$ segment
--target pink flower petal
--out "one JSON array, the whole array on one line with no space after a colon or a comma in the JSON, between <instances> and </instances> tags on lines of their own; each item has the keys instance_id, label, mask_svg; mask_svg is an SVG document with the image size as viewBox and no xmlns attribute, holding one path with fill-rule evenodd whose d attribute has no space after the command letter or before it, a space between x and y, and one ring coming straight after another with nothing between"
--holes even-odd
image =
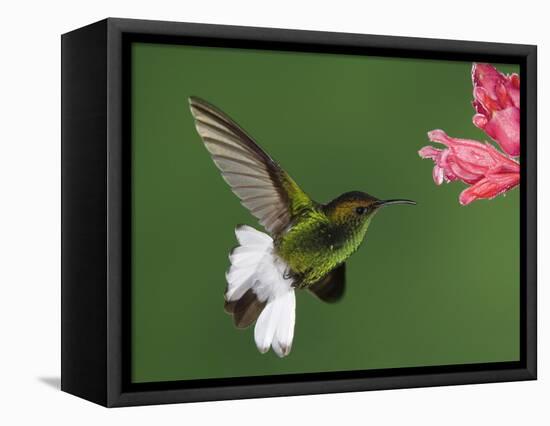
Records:
<instances>
[{"instance_id":1,"label":"pink flower petal","mask_svg":"<svg viewBox=\"0 0 550 426\"><path fill-rule=\"evenodd\" d=\"M473 106L476 112L473 118L474 125L483 130L500 145L503 150L511 156L518 156L520 152L520 114L519 110L520 102L520 82L518 74L505 75L489 64L474 64L472 68L472 80L474 88L473 93L474 97Z\"/></svg>"},{"instance_id":2,"label":"pink flower petal","mask_svg":"<svg viewBox=\"0 0 550 426\"><path fill-rule=\"evenodd\" d=\"M433 169L432 174L433 179L436 185L440 185L443 183L444 179L444 169L440 167L436 164Z\"/></svg>"},{"instance_id":3,"label":"pink flower petal","mask_svg":"<svg viewBox=\"0 0 550 426\"><path fill-rule=\"evenodd\" d=\"M438 158L441 154L442 150L434 148L435 147L430 146L426 146L424 147L418 151L419 156L424 159L428 159L426 158L433 159Z\"/></svg>"},{"instance_id":4,"label":"pink flower petal","mask_svg":"<svg viewBox=\"0 0 550 426\"><path fill-rule=\"evenodd\" d=\"M474 115L472 120L474 125L479 128L482 129L484 129L487 124L488 120L486 115L478 113Z\"/></svg>"},{"instance_id":5,"label":"pink flower petal","mask_svg":"<svg viewBox=\"0 0 550 426\"><path fill-rule=\"evenodd\" d=\"M489 96L493 98L496 98L495 88L498 83L502 82L503 76L496 68L489 64L479 63L474 63L472 69L472 82L474 87L483 87L487 91Z\"/></svg>"},{"instance_id":6,"label":"pink flower petal","mask_svg":"<svg viewBox=\"0 0 550 426\"><path fill-rule=\"evenodd\" d=\"M461 205L467 205L478 199L491 199L508 191L519 184L519 174L511 173L507 174L501 174L489 175L474 185L462 191L459 197L459 201Z\"/></svg>"},{"instance_id":7,"label":"pink flower petal","mask_svg":"<svg viewBox=\"0 0 550 426\"><path fill-rule=\"evenodd\" d=\"M514 107L510 107L506 109L494 112L492 117L487 123L484 128L485 132L499 143L500 147L508 154L512 156L518 156L520 153L520 111Z\"/></svg>"},{"instance_id":8,"label":"pink flower petal","mask_svg":"<svg viewBox=\"0 0 550 426\"><path fill-rule=\"evenodd\" d=\"M455 157L453 162L449 161L449 168L454 177L457 177L453 180L457 180L459 179L464 182L469 184L473 184L477 182L481 178L484 176L483 169L479 171L475 170L468 170L468 168L464 167L464 163L459 162ZM473 167L470 169L474 169Z\"/></svg>"},{"instance_id":9,"label":"pink flower petal","mask_svg":"<svg viewBox=\"0 0 550 426\"><path fill-rule=\"evenodd\" d=\"M428 133L429 138L434 142L442 143L448 146L450 153L445 157L446 162L444 163L441 158L438 164L446 169L446 174L454 176L454 180L459 179L467 183L471 184L476 182L486 174L490 168L496 166L496 162L492 155L488 151L486 145L474 140L454 138L449 137L444 131L438 129Z\"/></svg>"},{"instance_id":10,"label":"pink flower petal","mask_svg":"<svg viewBox=\"0 0 550 426\"><path fill-rule=\"evenodd\" d=\"M499 102L490 96L486 88L480 87L474 87L474 98L481 108L480 112L484 111L484 115L490 115L491 111L501 109Z\"/></svg>"},{"instance_id":11,"label":"pink flower petal","mask_svg":"<svg viewBox=\"0 0 550 426\"><path fill-rule=\"evenodd\" d=\"M519 109L520 107L520 80L518 74L513 73L507 79L506 86L508 94L511 99L514 106Z\"/></svg>"},{"instance_id":12,"label":"pink flower petal","mask_svg":"<svg viewBox=\"0 0 550 426\"><path fill-rule=\"evenodd\" d=\"M428 137L431 141L443 144L449 147L453 147L457 145L469 146L474 148L479 147L483 147L485 146L478 141L469 139L454 138L447 135L446 132L440 129L436 129L428 132Z\"/></svg>"},{"instance_id":13,"label":"pink flower petal","mask_svg":"<svg viewBox=\"0 0 550 426\"><path fill-rule=\"evenodd\" d=\"M496 149L492 144L486 143L487 151L493 158L496 164L496 167L491 168L491 172L512 173L520 173L520 164L515 160L502 153Z\"/></svg>"}]
</instances>

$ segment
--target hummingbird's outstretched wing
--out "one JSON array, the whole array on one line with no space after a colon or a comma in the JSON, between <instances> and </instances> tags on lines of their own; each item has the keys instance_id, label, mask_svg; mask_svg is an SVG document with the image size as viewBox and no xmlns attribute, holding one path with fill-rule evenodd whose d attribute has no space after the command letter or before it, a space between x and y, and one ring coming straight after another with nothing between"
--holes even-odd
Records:
<instances>
[{"instance_id":1,"label":"hummingbird's outstretched wing","mask_svg":"<svg viewBox=\"0 0 550 426\"><path fill-rule=\"evenodd\" d=\"M345 292L345 276L346 264L344 263L335 268L319 281L309 286L308 289L321 300L328 303L338 302L343 296Z\"/></svg>"},{"instance_id":2,"label":"hummingbird's outstretched wing","mask_svg":"<svg viewBox=\"0 0 550 426\"><path fill-rule=\"evenodd\" d=\"M255 216L268 232L275 236L281 233L292 221L298 214L313 207L313 202L298 186L294 181L242 128L223 112L202 99L190 96L189 101L192 114L195 119L196 128L210 154L214 162L220 170L223 177L244 206Z\"/></svg>"}]
</instances>

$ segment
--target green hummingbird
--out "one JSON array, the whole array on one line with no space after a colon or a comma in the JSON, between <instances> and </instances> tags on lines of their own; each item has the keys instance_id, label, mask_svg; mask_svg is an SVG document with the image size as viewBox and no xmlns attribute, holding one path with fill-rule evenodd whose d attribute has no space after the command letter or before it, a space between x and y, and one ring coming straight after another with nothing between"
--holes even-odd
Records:
<instances>
[{"instance_id":1,"label":"green hummingbird","mask_svg":"<svg viewBox=\"0 0 550 426\"><path fill-rule=\"evenodd\" d=\"M230 252L230 267L226 274L225 310L232 315L237 328L246 328L256 321L254 336L258 350L264 354L271 347L278 356L283 357L289 354L293 340L295 320L295 289L307 289L323 301L331 303L341 299L345 289L345 262L359 247L364 239L371 220L382 207L398 204L417 204L413 201L401 199L381 200L364 192L357 191L347 192L325 204L314 202L279 165L254 140L246 131L222 111L200 98L190 96L189 103L197 131L224 179L243 204L259 221L270 235L245 225L237 226L235 232L239 245Z\"/></svg>"}]
</instances>

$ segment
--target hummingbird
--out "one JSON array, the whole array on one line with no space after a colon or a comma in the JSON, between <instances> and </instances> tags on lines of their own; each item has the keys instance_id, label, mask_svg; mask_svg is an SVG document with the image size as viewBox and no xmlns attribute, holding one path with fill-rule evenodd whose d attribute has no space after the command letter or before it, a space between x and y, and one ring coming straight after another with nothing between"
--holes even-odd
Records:
<instances>
[{"instance_id":1,"label":"hummingbird","mask_svg":"<svg viewBox=\"0 0 550 426\"><path fill-rule=\"evenodd\" d=\"M241 127L224 112L202 99L192 96L189 103L197 131L223 178L240 201L265 229L267 234L247 225L238 225L235 230L238 245L229 253L230 266L226 274L227 285L224 296L224 310L231 315L236 328L247 328L255 322L254 339L259 352L265 353L271 348L280 357L288 356L292 347L295 323L295 290L307 290L322 301L332 304L342 299L346 284L346 261L359 248L365 237L372 219L383 207L399 204L417 204L413 201L404 199L382 200L361 191L347 192L324 204L313 201L278 163Z\"/></svg>"}]
</instances>

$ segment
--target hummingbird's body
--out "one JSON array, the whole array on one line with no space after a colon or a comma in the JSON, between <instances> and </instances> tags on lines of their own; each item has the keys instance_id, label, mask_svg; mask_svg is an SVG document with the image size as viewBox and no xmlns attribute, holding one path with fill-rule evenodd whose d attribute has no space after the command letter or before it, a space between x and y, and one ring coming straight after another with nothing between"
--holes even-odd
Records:
<instances>
[{"instance_id":1,"label":"hummingbird's body","mask_svg":"<svg viewBox=\"0 0 550 426\"><path fill-rule=\"evenodd\" d=\"M323 205L318 205L299 218L280 238L275 240L276 252L286 261L295 280L295 286L301 288L314 284L324 277L335 268L343 263L357 250L364 239L370 219L356 226L343 221L339 222L335 220L331 210Z\"/></svg>"},{"instance_id":2,"label":"hummingbird's body","mask_svg":"<svg viewBox=\"0 0 550 426\"><path fill-rule=\"evenodd\" d=\"M359 247L363 241L372 218L381 207L390 204L415 204L408 200L380 200L366 193L357 191L345 193L326 204L314 202L296 183L246 132L224 113L203 100L191 96L189 102L198 132L225 180L247 209L257 218L270 235L245 225L238 226L235 231L239 244L230 254L231 265L226 277L228 284L225 295L225 310L231 314L237 327L244 328L256 321L255 334L256 345L262 353L272 348L281 357L289 354L293 338L295 317L295 288L306 288L320 299L330 303L340 300L345 290L345 262Z\"/></svg>"}]
</instances>

